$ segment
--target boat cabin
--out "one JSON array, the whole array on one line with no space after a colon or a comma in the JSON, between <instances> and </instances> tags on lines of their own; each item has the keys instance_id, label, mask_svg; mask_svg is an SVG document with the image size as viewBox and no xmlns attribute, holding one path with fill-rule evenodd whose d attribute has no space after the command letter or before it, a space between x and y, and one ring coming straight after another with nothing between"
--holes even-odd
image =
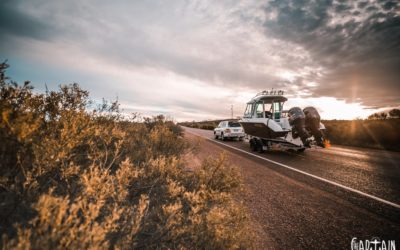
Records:
<instances>
[{"instance_id":1,"label":"boat cabin","mask_svg":"<svg viewBox=\"0 0 400 250\"><path fill-rule=\"evenodd\" d=\"M287 101L287 98L283 96L283 91L264 91L259 93L249 102L247 104L245 112L243 118L266 118L273 119L279 122L281 118L284 114L283 107L284 102Z\"/></svg>"}]
</instances>

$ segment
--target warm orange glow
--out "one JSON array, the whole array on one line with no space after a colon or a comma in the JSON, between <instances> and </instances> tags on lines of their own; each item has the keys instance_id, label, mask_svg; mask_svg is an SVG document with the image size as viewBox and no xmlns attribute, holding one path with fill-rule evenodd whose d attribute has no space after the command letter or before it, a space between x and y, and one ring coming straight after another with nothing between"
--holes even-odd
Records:
<instances>
[{"instance_id":1,"label":"warm orange glow","mask_svg":"<svg viewBox=\"0 0 400 250\"><path fill-rule=\"evenodd\" d=\"M325 148L330 148L331 146L331 144L329 140L327 139L325 139L324 142Z\"/></svg>"}]
</instances>

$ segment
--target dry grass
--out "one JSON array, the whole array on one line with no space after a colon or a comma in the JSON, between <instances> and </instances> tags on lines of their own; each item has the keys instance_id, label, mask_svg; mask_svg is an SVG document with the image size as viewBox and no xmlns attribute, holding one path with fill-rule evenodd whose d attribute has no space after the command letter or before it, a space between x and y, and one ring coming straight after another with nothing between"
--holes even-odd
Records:
<instances>
[{"instance_id":1,"label":"dry grass","mask_svg":"<svg viewBox=\"0 0 400 250\"><path fill-rule=\"evenodd\" d=\"M386 149L400 151L400 119L387 119L383 120L357 120L349 121L343 120L323 121L327 129L328 137L332 143L342 145Z\"/></svg>"},{"instance_id":2,"label":"dry grass","mask_svg":"<svg viewBox=\"0 0 400 250\"><path fill-rule=\"evenodd\" d=\"M247 216L242 205L235 201L233 194L240 189L241 182L237 171L226 165L224 159L208 160L193 171L188 171L181 157L191 149L182 137L180 128L161 116L146 119L142 121L121 119L117 103L104 104L95 108L88 98L88 93L75 84L61 87L59 91L54 91L43 94L34 94L29 84L19 85L6 79L3 74L7 65L1 63L0 94L0 232L2 236L1 245L3 249L80 249L84 248L103 249L159 248L168 249L234 249L251 247Z\"/></svg>"}]
</instances>

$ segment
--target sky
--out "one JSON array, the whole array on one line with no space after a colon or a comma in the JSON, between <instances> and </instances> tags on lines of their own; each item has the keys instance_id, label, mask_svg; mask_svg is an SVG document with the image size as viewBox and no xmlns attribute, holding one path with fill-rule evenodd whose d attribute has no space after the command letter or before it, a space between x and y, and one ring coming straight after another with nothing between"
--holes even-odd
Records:
<instances>
[{"instance_id":1,"label":"sky","mask_svg":"<svg viewBox=\"0 0 400 250\"><path fill-rule=\"evenodd\" d=\"M0 60L7 59L10 66L7 73L12 79L19 82L30 80L37 91L45 91L45 86L54 91L60 84L79 83L81 87L89 91L94 100L118 98L124 113L138 112L144 116L164 114L178 121L213 119L230 117L232 105L235 117L243 114L245 103L258 92L265 90L284 90L289 100L285 105L286 109L295 106L305 107L311 105L317 107L323 119L345 119L364 118L375 112L400 106L400 5L395 1L370 1L366 0L344 1L281 0L271 1L250 0L246 1L179 1L112 1L2 0L0 4Z\"/></svg>"}]
</instances>

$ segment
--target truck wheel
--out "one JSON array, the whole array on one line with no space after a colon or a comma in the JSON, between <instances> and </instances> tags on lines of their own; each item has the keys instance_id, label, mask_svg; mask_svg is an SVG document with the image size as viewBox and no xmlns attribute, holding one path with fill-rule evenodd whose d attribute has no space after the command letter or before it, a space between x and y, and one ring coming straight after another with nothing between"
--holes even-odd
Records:
<instances>
[{"instance_id":1,"label":"truck wheel","mask_svg":"<svg viewBox=\"0 0 400 250\"><path fill-rule=\"evenodd\" d=\"M218 135L214 132L214 138L217 139L218 139Z\"/></svg>"},{"instance_id":2,"label":"truck wheel","mask_svg":"<svg viewBox=\"0 0 400 250\"><path fill-rule=\"evenodd\" d=\"M225 138L223 133L221 133L221 140L224 141L227 139Z\"/></svg>"}]
</instances>

